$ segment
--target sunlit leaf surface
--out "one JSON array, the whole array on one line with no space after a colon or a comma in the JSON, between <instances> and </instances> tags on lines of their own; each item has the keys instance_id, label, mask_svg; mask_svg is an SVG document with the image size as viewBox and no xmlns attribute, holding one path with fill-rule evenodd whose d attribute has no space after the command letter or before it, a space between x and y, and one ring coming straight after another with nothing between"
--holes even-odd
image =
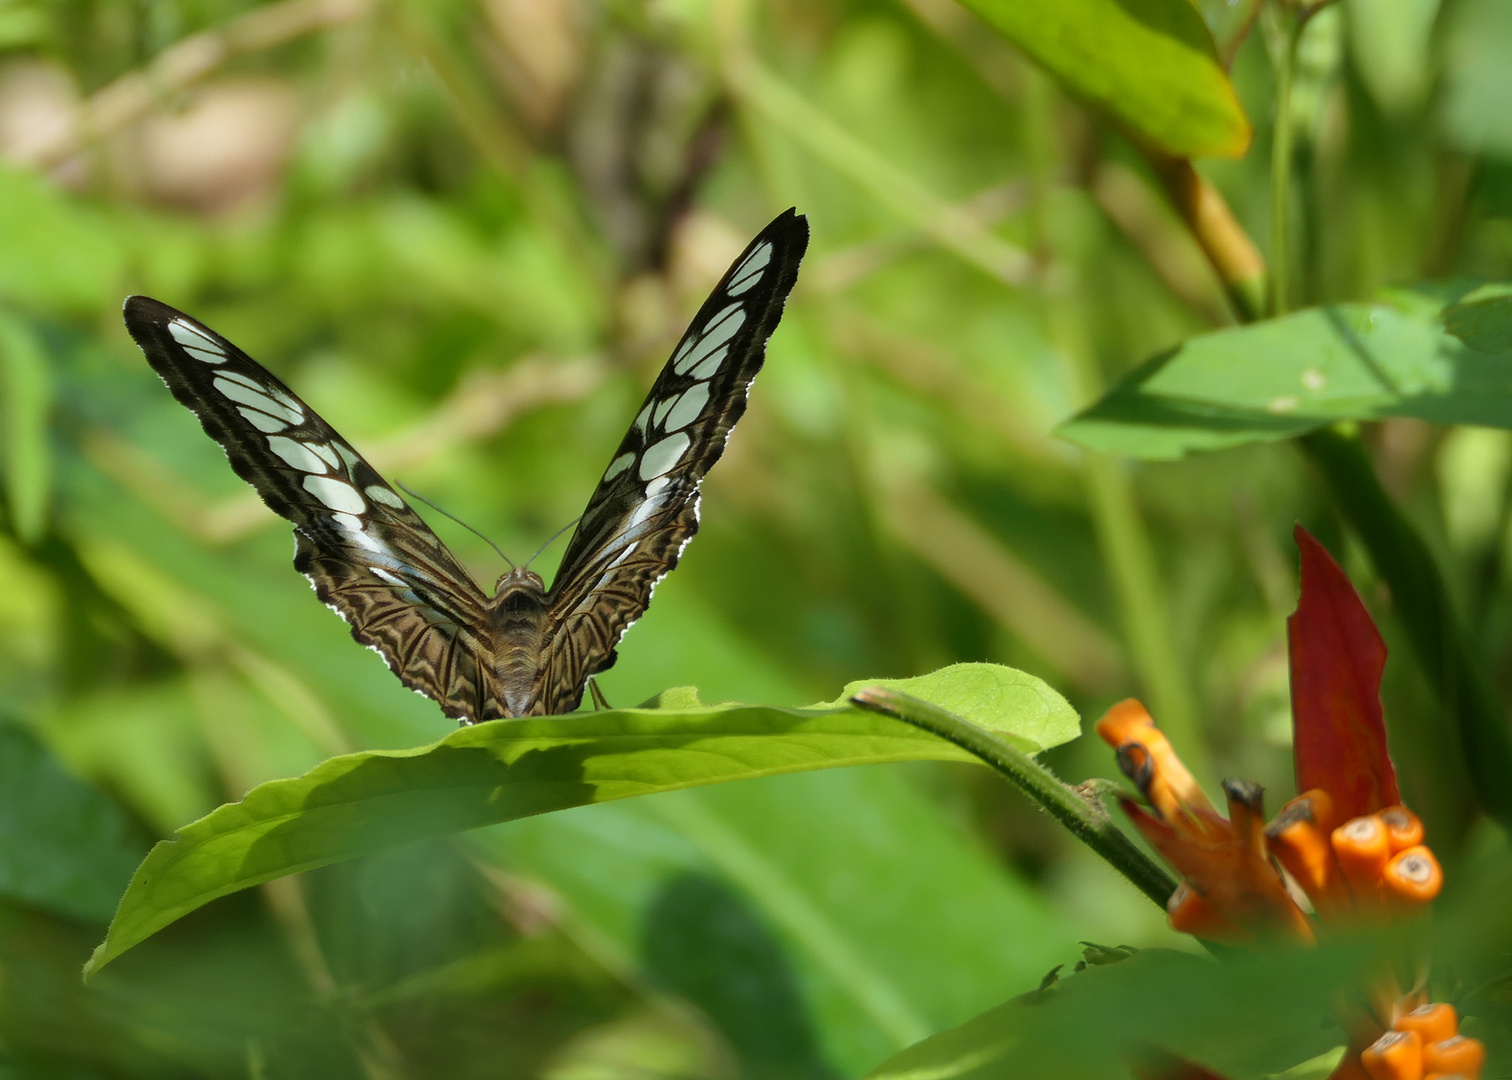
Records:
<instances>
[{"instance_id":1,"label":"sunlit leaf surface","mask_svg":"<svg viewBox=\"0 0 1512 1080\"><path fill-rule=\"evenodd\" d=\"M1130 374L1096 403L1059 427L1058 434L1089 448L1156 459L1296 436L1336 421L1410 417L1446 424L1471 424L1512 428L1512 386L1504 359L1477 351L1444 331L1438 303L1423 294L1402 294L1396 303L1340 305L1304 311L1275 320L1198 337L1153 358Z\"/></svg>"},{"instance_id":2,"label":"sunlit leaf surface","mask_svg":"<svg viewBox=\"0 0 1512 1080\"><path fill-rule=\"evenodd\" d=\"M168 924L212 899L277 877L435 836L556 810L724 781L830 767L909 760L971 760L962 750L895 721L841 705L800 710L737 706L608 712L544 721L512 721L475 725L419 750L374 752L332 758L300 778L267 783L179 831L178 839L157 846L132 880L106 940L91 962L91 972ZM1064 740L1076 731L1075 716L1054 692L1017 672L996 673L988 665L963 665L925 678L898 681L903 688L974 705L973 711L1038 750Z\"/></svg>"},{"instance_id":3,"label":"sunlit leaf surface","mask_svg":"<svg viewBox=\"0 0 1512 1080\"><path fill-rule=\"evenodd\" d=\"M1251 127L1217 56L1210 34L1195 6L1185 0L1145 0L1137 5L1107 0L1020 2L1013 0L968 0L968 5L1082 97L1092 101L1168 152L1185 157L1239 157L1249 147Z\"/></svg>"}]
</instances>

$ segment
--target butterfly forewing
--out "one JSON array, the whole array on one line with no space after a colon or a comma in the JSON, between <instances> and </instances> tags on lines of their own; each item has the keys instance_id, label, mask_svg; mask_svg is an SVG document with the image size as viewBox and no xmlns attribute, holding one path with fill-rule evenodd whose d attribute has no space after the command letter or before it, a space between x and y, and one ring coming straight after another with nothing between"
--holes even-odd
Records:
<instances>
[{"instance_id":1,"label":"butterfly forewing","mask_svg":"<svg viewBox=\"0 0 1512 1080\"><path fill-rule=\"evenodd\" d=\"M441 541L359 454L283 383L226 340L178 310L137 295L126 302L125 317L130 332L177 399L193 411L208 434L223 447L236 473L251 484L274 511L295 523L297 568L309 578L320 598L350 622L354 638L376 649L406 685L438 701L448 716L476 720L501 715L490 667L485 599Z\"/></svg>"},{"instance_id":2,"label":"butterfly forewing","mask_svg":"<svg viewBox=\"0 0 1512 1080\"><path fill-rule=\"evenodd\" d=\"M766 344L779 321L808 242L807 220L790 209L771 223L738 258L699 311L652 388L591 498L566 552L550 593L550 608L533 695L532 713L553 714L576 710L590 676L611 666L622 634L645 611L656 583L671 570L698 527L699 486L706 472L722 455L730 430L746 409L748 387L763 364Z\"/></svg>"}]
</instances>

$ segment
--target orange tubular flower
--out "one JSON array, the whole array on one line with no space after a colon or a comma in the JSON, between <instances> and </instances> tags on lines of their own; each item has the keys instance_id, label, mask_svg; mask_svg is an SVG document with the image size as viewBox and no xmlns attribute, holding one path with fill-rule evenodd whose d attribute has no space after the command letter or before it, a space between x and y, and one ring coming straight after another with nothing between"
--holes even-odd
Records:
<instances>
[{"instance_id":1,"label":"orange tubular flower","mask_svg":"<svg viewBox=\"0 0 1512 1080\"><path fill-rule=\"evenodd\" d=\"M1301 553L1302 581L1298 609L1288 620L1296 779L1302 794L1285 805L1268 827L1263 824L1263 794L1259 786L1236 780L1224 780L1228 817L1214 808L1142 705L1131 699L1113 706L1097 725L1098 734L1116 749L1118 764L1144 799L1120 799L1133 824L1183 879L1167 904L1172 927L1207 940L1245 945L1270 935L1310 942L1331 924L1384 919L1423 911L1442 887L1442 870L1425 842L1422 822L1402 804L1395 771L1388 755L1379 691L1386 658L1385 645L1349 580L1320 543L1298 525L1295 535ZM1434 1077L1477 1078L1485 1055L1481 1043L1458 1034L1458 1017L1448 1004L1424 1004L1421 993L1405 993L1389 978L1366 991L1367 1009L1347 1009L1351 1043L1332 1080L1427 1080ZM1314 918L1304 912L1293 895L1307 896Z\"/></svg>"}]
</instances>

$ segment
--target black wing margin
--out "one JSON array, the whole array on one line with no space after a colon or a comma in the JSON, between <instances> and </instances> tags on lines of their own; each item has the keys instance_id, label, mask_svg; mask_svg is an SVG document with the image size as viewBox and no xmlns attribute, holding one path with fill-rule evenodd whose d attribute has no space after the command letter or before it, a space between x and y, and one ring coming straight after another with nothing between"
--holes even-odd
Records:
<instances>
[{"instance_id":1,"label":"black wing margin","mask_svg":"<svg viewBox=\"0 0 1512 1080\"><path fill-rule=\"evenodd\" d=\"M319 598L349 622L354 638L378 652L406 686L437 701L448 716L474 722L503 715L490 662L484 599L465 571L424 522L357 452L281 381L224 338L178 310L147 297L133 296L127 299L123 313L129 332L175 397L198 417L205 431L223 448L235 472L254 488L271 509L295 524L297 569L309 578Z\"/></svg>"},{"instance_id":2,"label":"black wing margin","mask_svg":"<svg viewBox=\"0 0 1512 1080\"><path fill-rule=\"evenodd\" d=\"M682 551L699 527L699 485L710 467L722 456L729 433L746 409L748 388L764 362L766 343L778 325L809 240L807 219L790 208L769 224L745 249L700 309L653 386L589 502L568 547L549 595L550 610L529 712L539 715L563 714L578 708L588 677L613 665L617 642L648 606L655 584L675 567Z\"/></svg>"}]
</instances>

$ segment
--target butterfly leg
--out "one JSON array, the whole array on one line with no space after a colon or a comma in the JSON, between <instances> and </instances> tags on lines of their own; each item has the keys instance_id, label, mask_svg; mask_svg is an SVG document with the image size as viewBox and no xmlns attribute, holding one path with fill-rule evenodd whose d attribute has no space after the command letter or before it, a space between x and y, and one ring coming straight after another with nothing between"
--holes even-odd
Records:
<instances>
[{"instance_id":1,"label":"butterfly leg","mask_svg":"<svg viewBox=\"0 0 1512 1080\"><path fill-rule=\"evenodd\" d=\"M605 696L594 678L590 677L588 680L588 686L596 711L612 709Z\"/></svg>"}]
</instances>

